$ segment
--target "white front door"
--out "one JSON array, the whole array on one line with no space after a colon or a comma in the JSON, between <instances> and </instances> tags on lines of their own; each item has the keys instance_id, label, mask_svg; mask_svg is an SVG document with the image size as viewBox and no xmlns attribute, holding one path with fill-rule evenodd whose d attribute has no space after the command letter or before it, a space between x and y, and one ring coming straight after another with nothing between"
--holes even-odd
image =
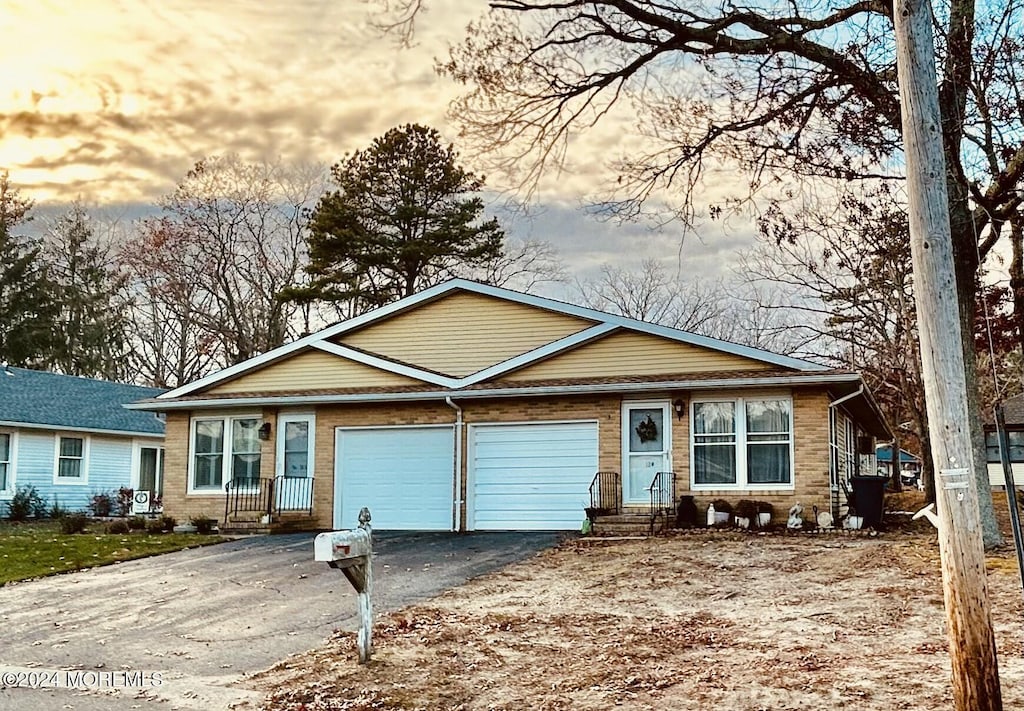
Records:
<instances>
[{"instance_id":1,"label":"white front door","mask_svg":"<svg viewBox=\"0 0 1024 711\"><path fill-rule=\"evenodd\" d=\"M650 488L656 473L662 471L671 471L671 436L670 403L666 401L648 402L627 402L623 404L622 418L623 486L623 500L625 504L650 503Z\"/></svg>"},{"instance_id":2,"label":"white front door","mask_svg":"<svg viewBox=\"0 0 1024 711\"><path fill-rule=\"evenodd\" d=\"M136 442L133 470L132 484L135 491L150 491L151 508L157 508L162 499L163 489L164 447L160 446L149 445Z\"/></svg>"}]
</instances>

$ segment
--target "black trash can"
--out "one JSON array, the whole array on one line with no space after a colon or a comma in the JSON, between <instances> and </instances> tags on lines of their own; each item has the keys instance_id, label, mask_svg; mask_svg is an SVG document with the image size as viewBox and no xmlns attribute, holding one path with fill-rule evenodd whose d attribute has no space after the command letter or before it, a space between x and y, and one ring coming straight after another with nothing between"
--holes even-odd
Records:
<instances>
[{"instance_id":1,"label":"black trash can","mask_svg":"<svg viewBox=\"0 0 1024 711\"><path fill-rule=\"evenodd\" d=\"M880 528L881 524L884 506L884 493L888 478L877 476L851 476L853 505L857 515L863 517L863 527Z\"/></svg>"}]
</instances>

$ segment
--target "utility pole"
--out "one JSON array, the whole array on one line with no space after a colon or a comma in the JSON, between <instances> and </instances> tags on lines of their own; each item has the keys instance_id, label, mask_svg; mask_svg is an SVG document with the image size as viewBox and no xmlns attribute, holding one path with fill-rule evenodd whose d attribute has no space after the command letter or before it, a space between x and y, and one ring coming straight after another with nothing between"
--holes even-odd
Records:
<instances>
[{"instance_id":1,"label":"utility pole","mask_svg":"<svg viewBox=\"0 0 1024 711\"><path fill-rule=\"evenodd\" d=\"M896 0L893 13L896 38L898 74L907 175L911 245L926 400L936 478L937 522L955 707L956 711L1001 711L1002 705L994 635L991 622L982 534L969 427L966 386L946 187L946 174L936 80L931 0Z\"/></svg>"}]
</instances>

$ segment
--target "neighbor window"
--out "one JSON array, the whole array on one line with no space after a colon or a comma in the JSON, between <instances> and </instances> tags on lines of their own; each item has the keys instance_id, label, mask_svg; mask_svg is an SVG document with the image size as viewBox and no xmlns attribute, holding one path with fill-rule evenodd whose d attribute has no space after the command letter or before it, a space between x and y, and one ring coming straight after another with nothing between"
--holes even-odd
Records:
<instances>
[{"instance_id":1,"label":"neighbor window","mask_svg":"<svg viewBox=\"0 0 1024 711\"><path fill-rule=\"evenodd\" d=\"M85 483L85 461L86 439L82 437L68 436L57 436L57 452L55 478L56 483Z\"/></svg>"},{"instance_id":2,"label":"neighbor window","mask_svg":"<svg viewBox=\"0 0 1024 711\"><path fill-rule=\"evenodd\" d=\"M10 488L12 464L12 434L0 432L0 492L6 491Z\"/></svg>"},{"instance_id":3,"label":"neighbor window","mask_svg":"<svg viewBox=\"0 0 1024 711\"><path fill-rule=\"evenodd\" d=\"M255 486L260 476L261 449L259 437L261 418L257 416L242 416L236 417L205 418L193 420L192 449L193 453L191 490L220 491L227 481L250 480Z\"/></svg>"},{"instance_id":4,"label":"neighbor window","mask_svg":"<svg viewBox=\"0 0 1024 711\"><path fill-rule=\"evenodd\" d=\"M1006 433L1008 442L1009 458L1012 463L1024 463L1024 431L1009 431ZM1001 458L998 437L998 433L994 431L985 432L986 441L987 461L990 463L1001 463Z\"/></svg>"},{"instance_id":5,"label":"neighbor window","mask_svg":"<svg viewBox=\"0 0 1024 711\"><path fill-rule=\"evenodd\" d=\"M693 402L692 464L694 486L707 488L788 487L792 486L792 405L790 399L772 398L759 398L722 401Z\"/></svg>"}]
</instances>

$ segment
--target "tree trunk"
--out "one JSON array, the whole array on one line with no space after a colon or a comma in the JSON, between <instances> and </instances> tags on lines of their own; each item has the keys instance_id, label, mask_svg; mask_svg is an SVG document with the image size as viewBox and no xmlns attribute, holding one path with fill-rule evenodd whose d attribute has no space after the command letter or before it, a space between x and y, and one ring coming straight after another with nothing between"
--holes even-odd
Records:
<instances>
[{"instance_id":1,"label":"tree trunk","mask_svg":"<svg viewBox=\"0 0 1024 711\"><path fill-rule=\"evenodd\" d=\"M901 441L898 434L899 427L897 422L896 432L893 440L891 444L891 451L892 457L891 461L890 484L890 489L895 492L902 492L901 463Z\"/></svg>"},{"instance_id":2,"label":"tree trunk","mask_svg":"<svg viewBox=\"0 0 1024 711\"><path fill-rule=\"evenodd\" d=\"M1024 225L1024 215L1017 213L1011 220L1010 238L1012 251L1012 257L1009 270L1010 286L1013 305L1013 318L1020 346L1024 350Z\"/></svg>"}]
</instances>

